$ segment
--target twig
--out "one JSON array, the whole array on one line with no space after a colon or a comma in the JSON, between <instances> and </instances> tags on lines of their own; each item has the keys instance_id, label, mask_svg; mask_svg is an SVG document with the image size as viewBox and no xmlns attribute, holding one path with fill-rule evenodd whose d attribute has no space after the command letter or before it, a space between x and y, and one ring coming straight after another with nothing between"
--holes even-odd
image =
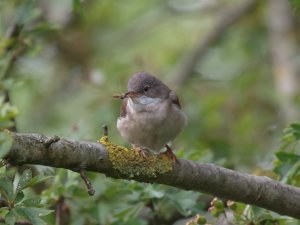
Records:
<instances>
[{"instance_id":1,"label":"twig","mask_svg":"<svg viewBox=\"0 0 300 225\"><path fill-rule=\"evenodd\" d=\"M175 79L174 85L178 88L180 86L192 75L194 70L198 63L206 54L210 47L218 41L224 34L228 29L231 26L247 13L254 9L258 2L261 2L257 0L248 0L243 3L239 5L232 8L227 9L224 14L219 20L215 26L203 39L204 40L199 41L199 45L194 48L183 60L183 61L179 67L175 72L173 76Z\"/></svg>"},{"instance_id":2,"label":"twig","mask_svg":"<svg viewBox=\"0 0 300 225\"><path fill-rule=\"evenodd\" d=\"M120 99L124 99L125 97L125 95L123 94L115 94L114 93L113 98Z\"/></svg>"},{"instance_id":3,"label":"twig","mask_svg":"<svg viewBox=\"0 0 300 225\"><path fill-rule=\"evenodd\" d=\"M82 168L80 171L80 175L82 179L83 179L85 183L87 188L88 188L88 191L89 195L93 196L95 192L95 191L92 186L92 184L90 180L87 175L86 175L84 170Z\"/></svg>"},{"instance_id":4,"label":"twig","mask_svg":"<svg viewBox=\"0 0 300 225\"><path fill-rule=\"evenodd\" d=\"M60 197L56 204L55 220L55 225L62 225L61 222L62 211L62 207L64 202L64 198L62 197Z\"/></svg>"},{"instance_id":5,"label":"twig","mask_svg":"<svg viewBox=\"0 0 300 225\"><path fill-rule=\"evenodd\" d=\"M63 196L61 196L56 203L55 221L55 225L61 225L70 224L70 213L68 205L66 204L65 197Z\"/></svg>"}]
</instances>

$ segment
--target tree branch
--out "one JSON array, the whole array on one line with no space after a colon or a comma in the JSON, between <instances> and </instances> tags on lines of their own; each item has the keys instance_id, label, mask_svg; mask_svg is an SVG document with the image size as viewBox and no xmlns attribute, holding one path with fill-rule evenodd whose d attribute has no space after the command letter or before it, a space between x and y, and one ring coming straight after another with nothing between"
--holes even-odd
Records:
<instances>
[{"instance_id":1,"label":"tree branch","mask_svg":"<svg viewBox=\"0 0 300 225\"><path fill-rule=\"evenodd\" d=\"M223 37L224 33L236 22L243 16L253 10L257 6L260 1L256 0L247 0L237 6L235 6L224 11L223 15L217 22L213 28L199 43L191 52L186 55L178 69L174 72L173 77L175 77L174 85L177 87L181 86L192 74L199 61L205 56L210 47L216 43L219 39Z\"/></svg>"},{"instance_id":2,"label":"tree branch","mask_svg":"<svg viewBox=\"0 0 300 225\"><path fill-rule=\"evenodd\" d=\"M32 134L12 133L13 141L12 147L6 158L11 163L19 165L22 164L35 164L70 169L83 168L87 170L102 173L109 177L135 180L140 182L165 184L171 186L183 189L208 193L219 197L262 207L278 213L300 219L300 189L289 185L282 184L269 178L240 173L211 164L201 164L179 158L178 163L174 164L172 170L163 174L157 173L156 176L149 176L142 173L138 175L131 176L121 171L113 166L113 159L110 159L108 149L103 144L84 141L75 141L57 138L49 146L49 141L54 139L37 134ZM128 154L134 154L132 149Z\"/></svg>"}]
</instances>

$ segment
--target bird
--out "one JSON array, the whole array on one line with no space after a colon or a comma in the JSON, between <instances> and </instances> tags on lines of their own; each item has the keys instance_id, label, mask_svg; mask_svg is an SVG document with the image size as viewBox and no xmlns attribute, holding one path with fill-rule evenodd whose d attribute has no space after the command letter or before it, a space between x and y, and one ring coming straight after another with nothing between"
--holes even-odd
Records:
<instances>
[{"instance_id":1,"label":"bird","mask_svg":"<svg viewBox=\"0 0 300 225\"><path fill-rule=\"evenodd\" d=\"M122 99L119 118L117 120L117 129L123 138L134 146L141 149L146 156L148 153L161 154L165 154L174 161L178 161L168 143L181 133L187 122L187 118L185 114L182 110L176 93L172 90L158 78L144 71L135 74L128 80L127 91L124 95L117 97ZM166 146L166 151L161 150Z\"/></svg>"}]
</instances>

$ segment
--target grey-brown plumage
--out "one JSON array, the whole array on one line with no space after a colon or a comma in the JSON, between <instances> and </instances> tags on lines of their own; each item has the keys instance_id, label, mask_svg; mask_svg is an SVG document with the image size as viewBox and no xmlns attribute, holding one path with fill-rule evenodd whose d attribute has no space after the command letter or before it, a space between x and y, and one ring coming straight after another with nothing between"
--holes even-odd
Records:
<instances>
[{"instance_id":1,"label":"grey-brown plumage","mask_svg":"<svg viewBox=\"0 0 300 225\"><path fill-rule=\"evenodd\" d=\"M140 72L131 77L128 82L128 91L125 95L122 104L119 117L117 123L117 127L122 137L135 146L141 147L158 153L168 142L173 140L182 130L186 124L186 117L181 109L177 95L165 85L162 81L146 72Z\"/></svg>"}]
</instances>

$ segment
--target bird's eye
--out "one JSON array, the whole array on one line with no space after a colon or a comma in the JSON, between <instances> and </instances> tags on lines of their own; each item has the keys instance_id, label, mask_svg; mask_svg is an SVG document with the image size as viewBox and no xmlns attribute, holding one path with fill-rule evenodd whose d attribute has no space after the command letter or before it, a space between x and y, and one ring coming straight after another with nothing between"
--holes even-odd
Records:
<instances>
[{"instance_id":1,"label":"bird's eye","mask_svg":"<svg viewBox=\"0 0 300 225\"><path fill-rule=\"evenodd\" d=\"M143 89L145 93L146 92L150 89L150 86L149 85L145 85Z\"/></svg>"}]
</instances>

